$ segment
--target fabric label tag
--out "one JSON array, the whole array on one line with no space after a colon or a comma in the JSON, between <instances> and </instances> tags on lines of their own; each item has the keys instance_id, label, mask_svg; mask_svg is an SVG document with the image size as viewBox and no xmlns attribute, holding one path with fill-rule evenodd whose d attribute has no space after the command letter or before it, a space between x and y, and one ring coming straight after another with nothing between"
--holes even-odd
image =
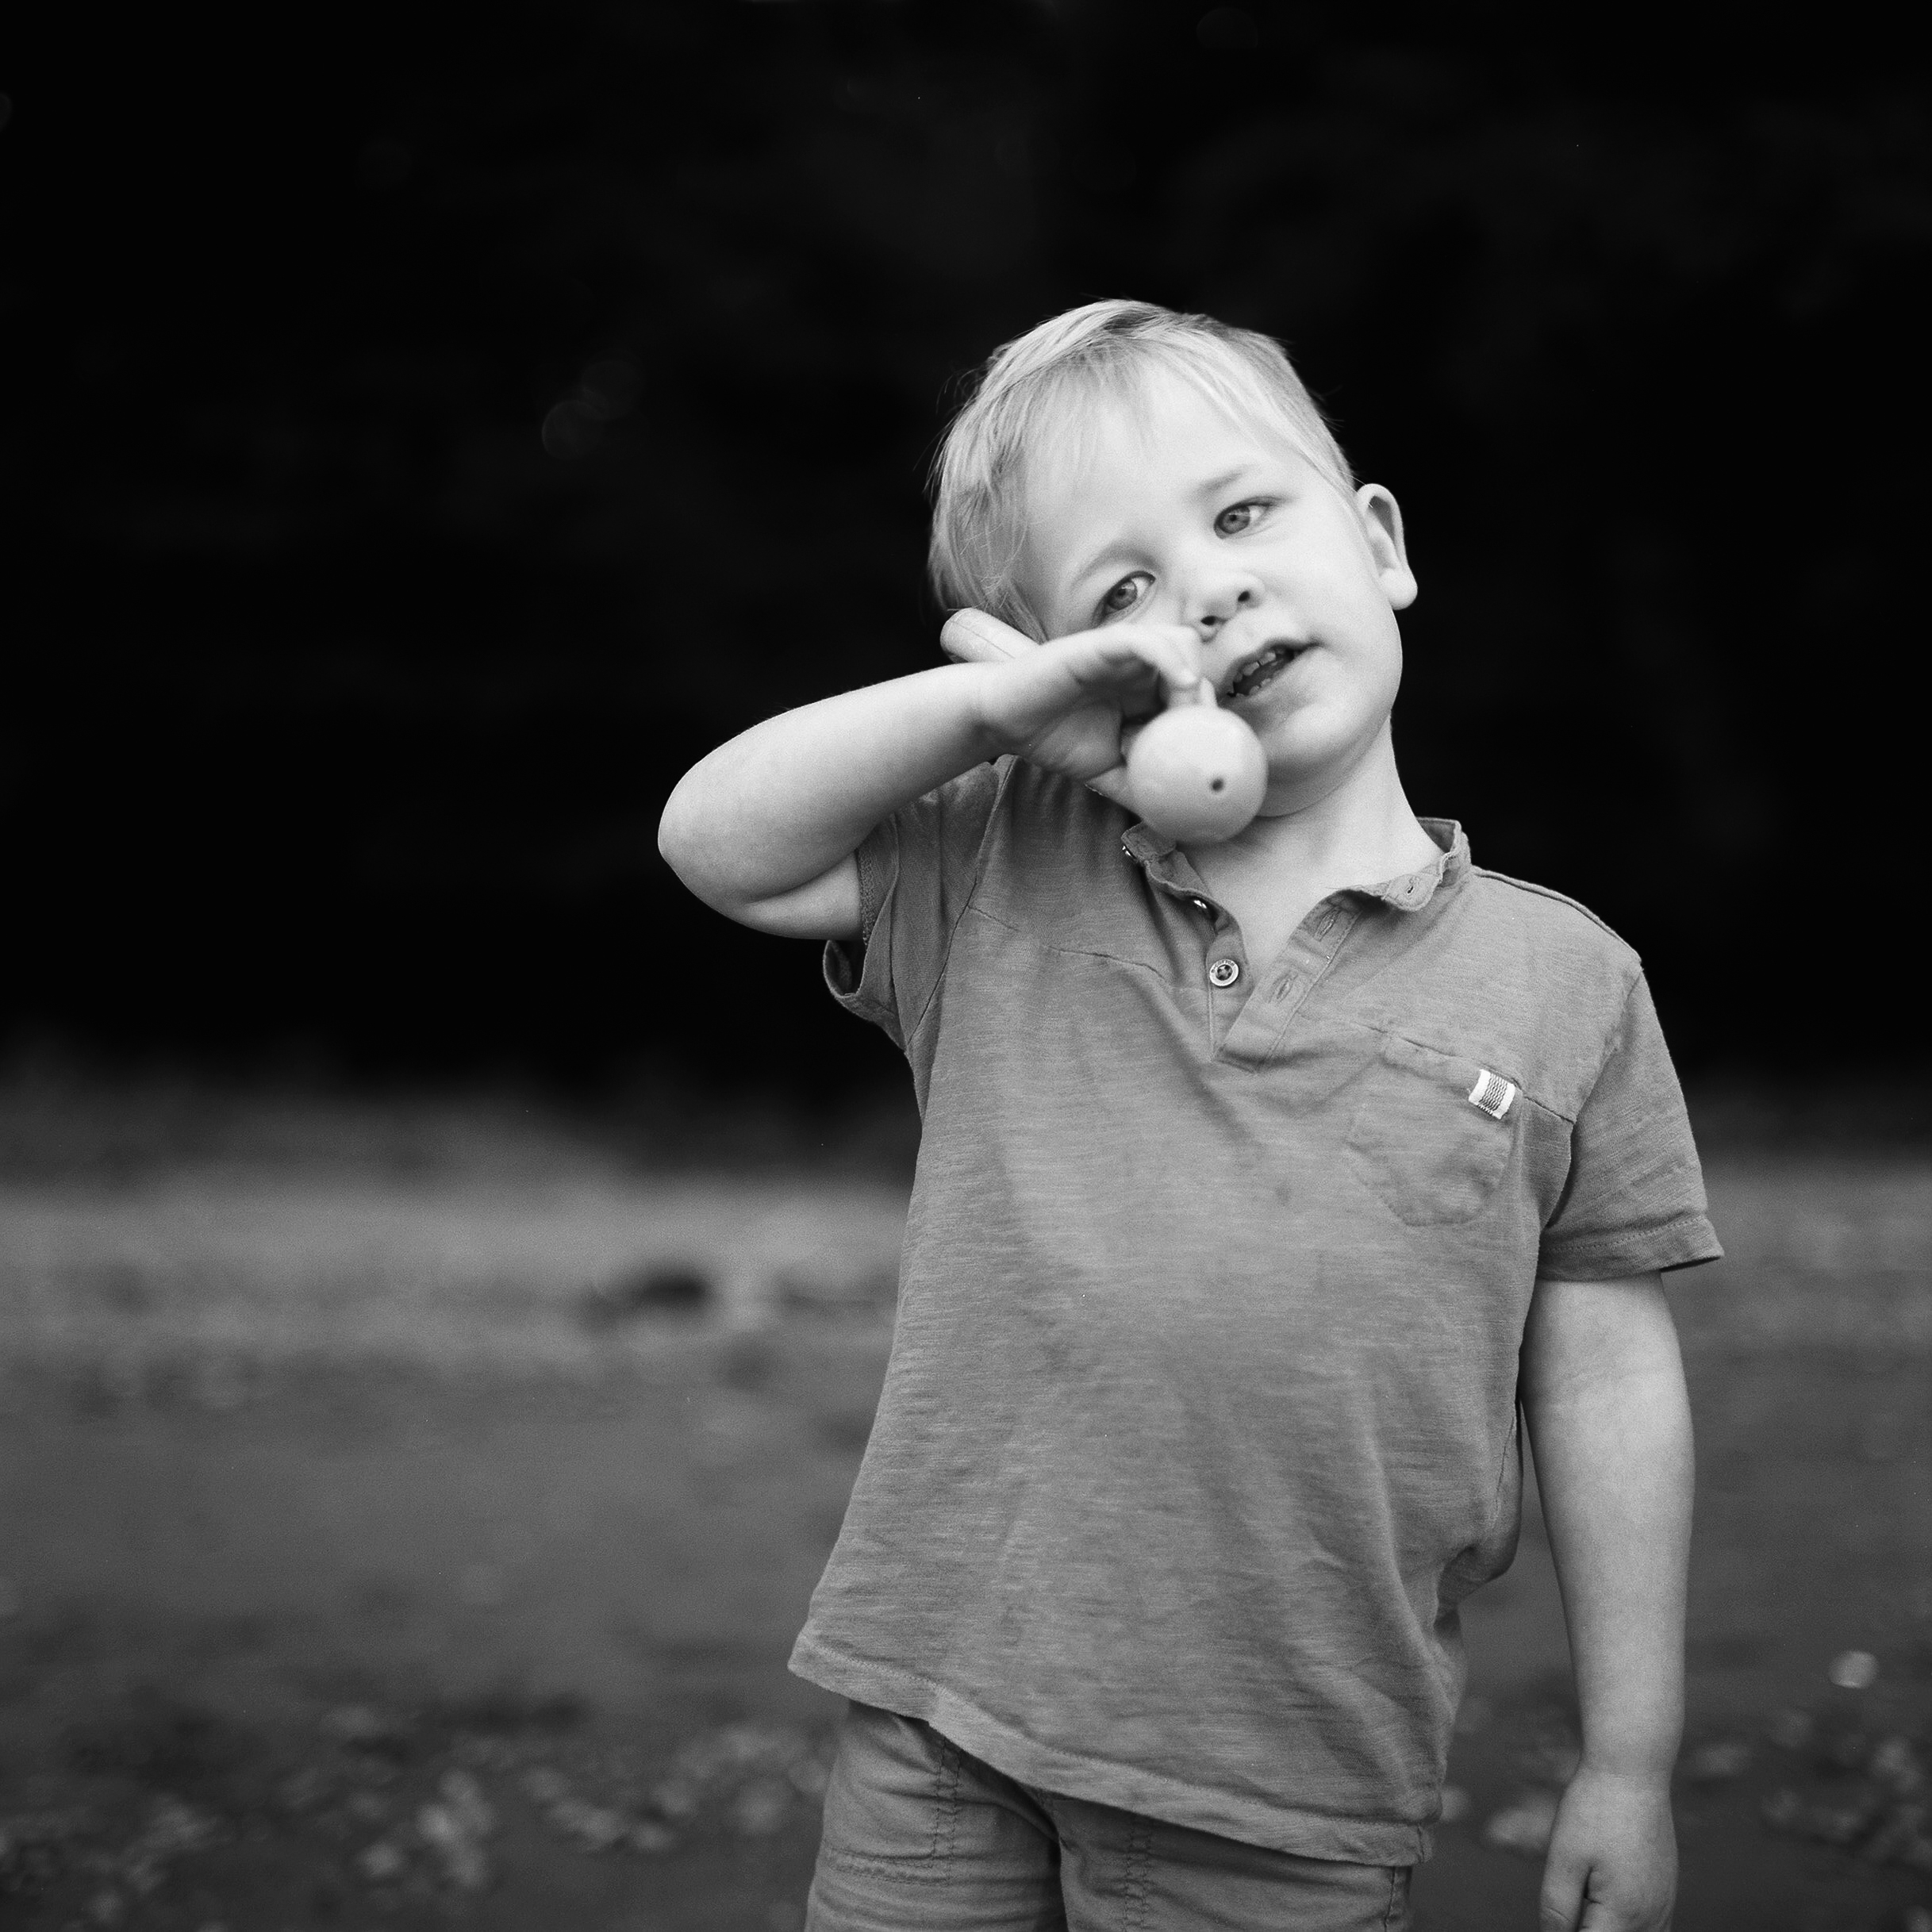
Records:
<instances>
[{"instance_id":1,"label":"fabric label tag","mask_svg":"<svg viewBox=\"0 0 1932 1932\"><path fill-rule=\"evenodd\" d=\"M1519 1092L1517 1085L1483 1068L1467 1097L1469 1102L1499 1122L1504 1118Z\"/></svg>"}]
</instances>

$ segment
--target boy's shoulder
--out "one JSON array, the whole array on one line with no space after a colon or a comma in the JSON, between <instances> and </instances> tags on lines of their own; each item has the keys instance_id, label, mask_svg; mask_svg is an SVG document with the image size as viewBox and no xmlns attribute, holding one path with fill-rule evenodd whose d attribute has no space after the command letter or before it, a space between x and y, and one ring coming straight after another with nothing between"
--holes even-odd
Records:
<instances>
[{"instance_id":1,"label":"boy's shoulder","mask_svg":"<svg viewBox=\"0 0 1932 1932\"><path fill-rule=\"evenodd\" d=\"M1589 1032L1614 1023L1644 972L1638 951L1588 906L1562 892L1471 863L1454 899L1442 938L1467 996L1477 1003L1497 997L1517 1011L1538 1011L1553 1028L1580 1026Z\"/></svg>"},{"instance_id":2,"label":"boy's shoulder","mask_svg":"<svg viewBox=\"0 0 1932 1932\"><path fill-rule=\"evenodd\" d=\"M1470 863L1468 882L1479 901L1497 919L1521 926L1545 941L1598 955L1634 974L1642 969L1638 952L1597 914L1576 898L1551 888Z\"/></svg>"}]
</instances>

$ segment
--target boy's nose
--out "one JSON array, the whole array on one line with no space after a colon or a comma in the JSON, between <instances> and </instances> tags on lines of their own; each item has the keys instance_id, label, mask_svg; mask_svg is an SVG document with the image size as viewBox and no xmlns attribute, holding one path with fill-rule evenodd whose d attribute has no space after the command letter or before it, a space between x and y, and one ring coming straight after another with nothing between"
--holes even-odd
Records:
<instances>
[{"instance_id":1,"label":"boy's nose","mask_svg":"<svg viewBox=\"0 0 1932 1932\"><path fill-rule=\"evenodd\" d=\"M1204 642L1210 640L1227 621L1254 601L1254 593L1250 586L1224 586L1203 596L1192 620L1199 627Z\"/></svg>"}]
</instances>

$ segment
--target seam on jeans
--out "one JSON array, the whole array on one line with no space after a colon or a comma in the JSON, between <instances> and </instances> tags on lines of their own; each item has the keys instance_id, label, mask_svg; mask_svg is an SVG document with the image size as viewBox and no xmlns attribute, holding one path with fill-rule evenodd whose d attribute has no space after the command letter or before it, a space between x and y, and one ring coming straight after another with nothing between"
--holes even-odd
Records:
<instances>
[{"instance_id":1,"label":"seam on jeans","mask_svg":"<svg viewBox=\"0 0 1932 1932\"><path fill-rule=\"evenodd\" d=\"M1382 1923L1385 1932L1396 1925L1396 1914L1398 1899L1400 1883L1400 1868L1390 1868L1390 1889Z\"/></svg>"},{"instance_id":2,"label":"seam on jeans","mask_svg":"<svg viewBox=\"0 0 1932 1932\"><path fill-rule=\"evenodd\" d=\"M931 1733L939 1744L939 1763L935 1770L935 1804L931 1854L942 1876L949 1870L956 1840L962 1757L958 1748L939 1733Z\"/></svg>"},{"instance_id":3,"label":"seam on jeans","mask_svg":"<svg viewBox=\"0 0 1932 1932\"><path fill-rule=\"evenodd\" d=\"M932 1835L924 1868L901 1861L823 1844L820 1855L828 1865L851 1872L925 1883L943 1883L947 1879L956 1842L962 1757L957 1746L925 1727L939 1748L932 1775Z\"/></svg>"},{"instance_id":4,"label":"seam on jeans","mask_svg":"<svg viewBox=\"0 0 1932 1932\"><path fill-rule=\"evenodd\" d=\"M1126 1904L1125 1932L1146 1932L1149 1899L1148 1871L1154 1830L1152 1823L1134 1817L1130 1823L1123 1892Z\"/></svg>"}]
</instances>

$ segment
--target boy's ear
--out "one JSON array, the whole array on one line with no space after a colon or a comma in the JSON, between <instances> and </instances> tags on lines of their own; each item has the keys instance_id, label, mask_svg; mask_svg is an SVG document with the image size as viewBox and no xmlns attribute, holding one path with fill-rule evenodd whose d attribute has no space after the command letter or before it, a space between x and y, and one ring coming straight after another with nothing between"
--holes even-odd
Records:
<instances>
[{"instance_id":1,"label":"boy's ear","mask_svg":"<svg viewBox=\"0 0 1932 1932\"><path fill-rule=\"evenodd\" d=\"M1356 494L1356 505L1382 587L1392 609L1403 610L1415 601L1419 589L1407 558L1401 513L1393 494L1383 486L1369 483L1361 486Z\"/></svg>"}]
</instances>

